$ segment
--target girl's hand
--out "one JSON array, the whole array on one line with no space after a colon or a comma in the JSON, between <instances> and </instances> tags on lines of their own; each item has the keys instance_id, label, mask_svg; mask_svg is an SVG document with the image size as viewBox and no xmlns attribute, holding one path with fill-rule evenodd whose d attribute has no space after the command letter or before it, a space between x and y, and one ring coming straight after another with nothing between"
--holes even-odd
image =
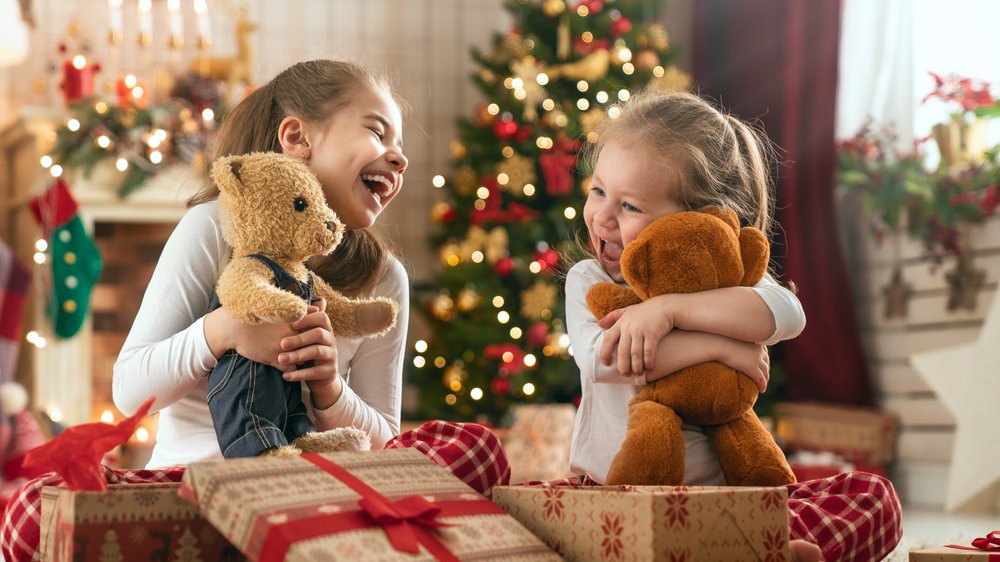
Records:
<instances>
[{"instance_id":1,"label":"girl's hand","mask_svg":"<svg viewBox=\"0 0 1000 562\"><path fill-rule=\"evenodd\" d=\"M761 393L765 392L769 378L769 354L766 346L752 343L729 339L728 345L724 345L719 361L744 374L753 380Z\"/></svg>"},{"instance_id":2,"label":"girl's hand","mask_svg":"<svg viewBox=\"0 0 1000 562\"><path fill-rule=\"evenodd\" d=\"M342 380L338 373L336 340L328 317L325 312L326 304L325 299L319 299L315 304L308 307L306 316L290 325L297 332L282 339L280 345L283 352L278 355L278 362L285 367L283 378L288 381L305 381L310 391L314 408L322 410L327 408L339 399L342 389Z\"/></svg>"},{"instance_id":3,"label":"girl's hand","mask_svg":"<svg viewBox=\"0 0 1000 562\"><path fill-rule=\"evenodd\" d=\"M295 370L293 365L285 365L279 362L278 357L282 350L280 343L282 339L294 335L298 332L289 323L265 323L257 325L246 324L233 317L224 306L211 312L205 316L204 325L205 336L209 346L216 358L220 358L226 351L232 349L241 355L256 362L272 366L284 372Z\"/></svg>"},{"instance_id":4,"label":"girl's hand","mask_svg":"<svg viewBox=\"0 0 1000 562\"><path fill-rule=\"evenodd\" d=\"M598 325L606 330L599 356L604 365L610 365L615 346L618 346L617 360L618 370L622 376L641 376L654 368L656 350L661 340L673 330L675 323L671 308L666 305L666 299L658 297L648 301L613 311L598 321Z\"/></svg>"}]
</instances>

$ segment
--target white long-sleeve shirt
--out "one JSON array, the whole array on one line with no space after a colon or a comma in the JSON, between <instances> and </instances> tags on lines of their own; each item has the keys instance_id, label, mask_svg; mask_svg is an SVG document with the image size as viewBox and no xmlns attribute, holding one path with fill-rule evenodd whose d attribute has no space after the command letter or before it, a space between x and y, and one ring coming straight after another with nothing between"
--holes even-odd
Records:
<instances>
[{"instance_id":1,"label":"white long-sleeve shirt","mask_svg":"<svg viewBox=\"0 0 1000 562\"><path fill-rule=\"evenodd\" d=\"M646 383L645 377L620 376L616 364L604 365L598 357L605 333L587 306L585 296L590 286L598 282L614 282L595 259L578 262L568 273L566 280L566 304L567 330L575 359L581 371L582 398L576 417L570 453L570 469L575 474L586 475L598 483L604 482L613 459L620 448L626 434L628 403ZM805 317L800 303L795 295L767 275L753 288L774 314L776 329L769 339L758 343L768 345L797 336L805 327ZM684 425L685 453L684 485L725 485L725 480L716 457L703 431L697 426Z\"/></svg>"},{"instance_id":2,"label":"white long-sleeve shirt","mask_svg":"<svg viewBox=\"0 0 1000 562\"><path fill-rule=\"evenodd\" d=\"M117 408L129 416L151 395L157 398L151 411L160 413L156 443L148 467L152 468L222 458L206 400L208 374L217 362L204 336L203 317L208 311L216 282L231 256L231 249L222 237L217 201L195 206L184 215L164 247L135 320L114 367L113 396ZM307 396L303 398L318 430L351 426L370 432L373 449L379 449L399 430L404 352L409 310L408 276L402 264L394 257L379 278L373 294L396 300L399 310L396 326L384 336L359 340L337 338L338 369L345 382L340 398L326 410L313 410Z\"/></svg>"}]
</instances>

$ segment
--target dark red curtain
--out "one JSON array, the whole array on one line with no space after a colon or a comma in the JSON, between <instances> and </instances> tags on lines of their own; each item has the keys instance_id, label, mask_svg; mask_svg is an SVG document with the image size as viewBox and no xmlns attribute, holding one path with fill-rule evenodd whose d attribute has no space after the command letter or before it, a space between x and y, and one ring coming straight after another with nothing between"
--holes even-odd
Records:
<instances>
[{"instance_id":1,"label":"dark red curtain","mask_svg":"<svg viewBox=\"0 0 1000 562\"><path fill-rule=\"evenodd\" d=\"M693 71L698 91L744 119L759 121L780 150L783 164L776 169L777 219L782 227L774 238L772 250L784 280L796 283L807 318L807 327L798 338L782 344L779 351L787 374L788 400L820 400L872 406L874 398L864 354L858 335L855 311L837 231L833 198L835 163L834 129L840 13L839 0L694 0Z\"/></svg>"}]
</instances>

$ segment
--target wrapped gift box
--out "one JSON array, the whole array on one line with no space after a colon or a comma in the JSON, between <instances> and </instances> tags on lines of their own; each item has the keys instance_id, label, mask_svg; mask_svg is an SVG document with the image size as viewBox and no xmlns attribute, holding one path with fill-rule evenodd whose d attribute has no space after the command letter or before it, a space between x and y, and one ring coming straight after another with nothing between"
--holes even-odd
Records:
<instances>
[{"instance_id":1,"label":"wrapped gift box","mask_svg":"<svg viewBox=\"0 0 1000 562\"><path fill-rule=\"evenodd\" d=\"M506 486L493 488L491 498L568 560L591 561L620 560L675 560L715 562L783 562L790 560L788 547L789 537L787 506L787 490L783 487L653 487L649 486L587 487Z\"/></svg>"},{"instance_id":2,"label":"wrapped gift box","mask_svg":"<svg viewBox=\"0 0 1000 562\"><path fill-rule=\"evenodd\" d=\"M230 561L245 560L242 554L231 544L192 506L178 497L179 484L136 484L132 485L112 485L107 492L73 491L57 487L42 488L40 552L44 561L57 562L146 560L150 561L187 560L211 560Z\"/></svg>"},{"instance_id":3,"label":"wrapped gift box","mask_svg":"<svg viewBox=\"0 0 1000 562\"><path fill-rule=\"evenodd\" d=\"M776 434L790 450L797 451L831 452L839 454L854 464L870 466L883 466L894 459L895 447L896 419L893 415L867 408L832 404L803 402L778 404L776 408Z\"/></svg>"},{"instance_id":4,"label":"wrapped gift box","mask_svg":"<svg viewBox=\"0 0 1000 562\"><path fill-rule=\"evenodd\" d=\"M371 452L306 455L295 457L233 459L220 462L190 464L185 474L181 494L198 505L202 514L250 559L262 562L337 559L354 560L452 560L472 558L479 560L560 560L554 552L513 518L419 452L410 448Z\"/></svg>"},{"instance_id":5,"label":"wrapped gift box","mask_svg":"<svg viewBox=\"0 0 1000 562\"><path fill-rule=\"evenodd\" d=\"M552 480L569 476L569 457L576 410L572 404L540 404L515 406L512 410L513 422L503 444L511 469L511 482L540 481Z\"/></svg>"},{"instance_id":6,"label":"wrapped gift box","mask_svg":"<svg viewBox=\"0 0 1000 562\"><path fill-rule=\"evenodd\" d=\"M909 562L1000 562L1000 552L991 552L979 550L966 550L943 546L938 547L917 549L909 551Z\"/></svg>"}]
</instances>

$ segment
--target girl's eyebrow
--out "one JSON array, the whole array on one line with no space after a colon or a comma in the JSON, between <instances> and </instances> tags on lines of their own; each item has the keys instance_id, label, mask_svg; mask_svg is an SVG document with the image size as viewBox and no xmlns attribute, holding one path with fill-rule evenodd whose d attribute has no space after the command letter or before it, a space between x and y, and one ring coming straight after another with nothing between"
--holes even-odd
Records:
<instances>
[{"instance_id":1,"label":"girl's eyebrow","mask_svg":"<svg viewBox=\"0 0 1000 562\"><path fill-rule=\"evenodd\" d=\"M391 125L387 119L381 115L376 113L371 113L364 115L365 118L369 118L379 122L386 130L391 129Z\"/></svg>"}]
</instances>

